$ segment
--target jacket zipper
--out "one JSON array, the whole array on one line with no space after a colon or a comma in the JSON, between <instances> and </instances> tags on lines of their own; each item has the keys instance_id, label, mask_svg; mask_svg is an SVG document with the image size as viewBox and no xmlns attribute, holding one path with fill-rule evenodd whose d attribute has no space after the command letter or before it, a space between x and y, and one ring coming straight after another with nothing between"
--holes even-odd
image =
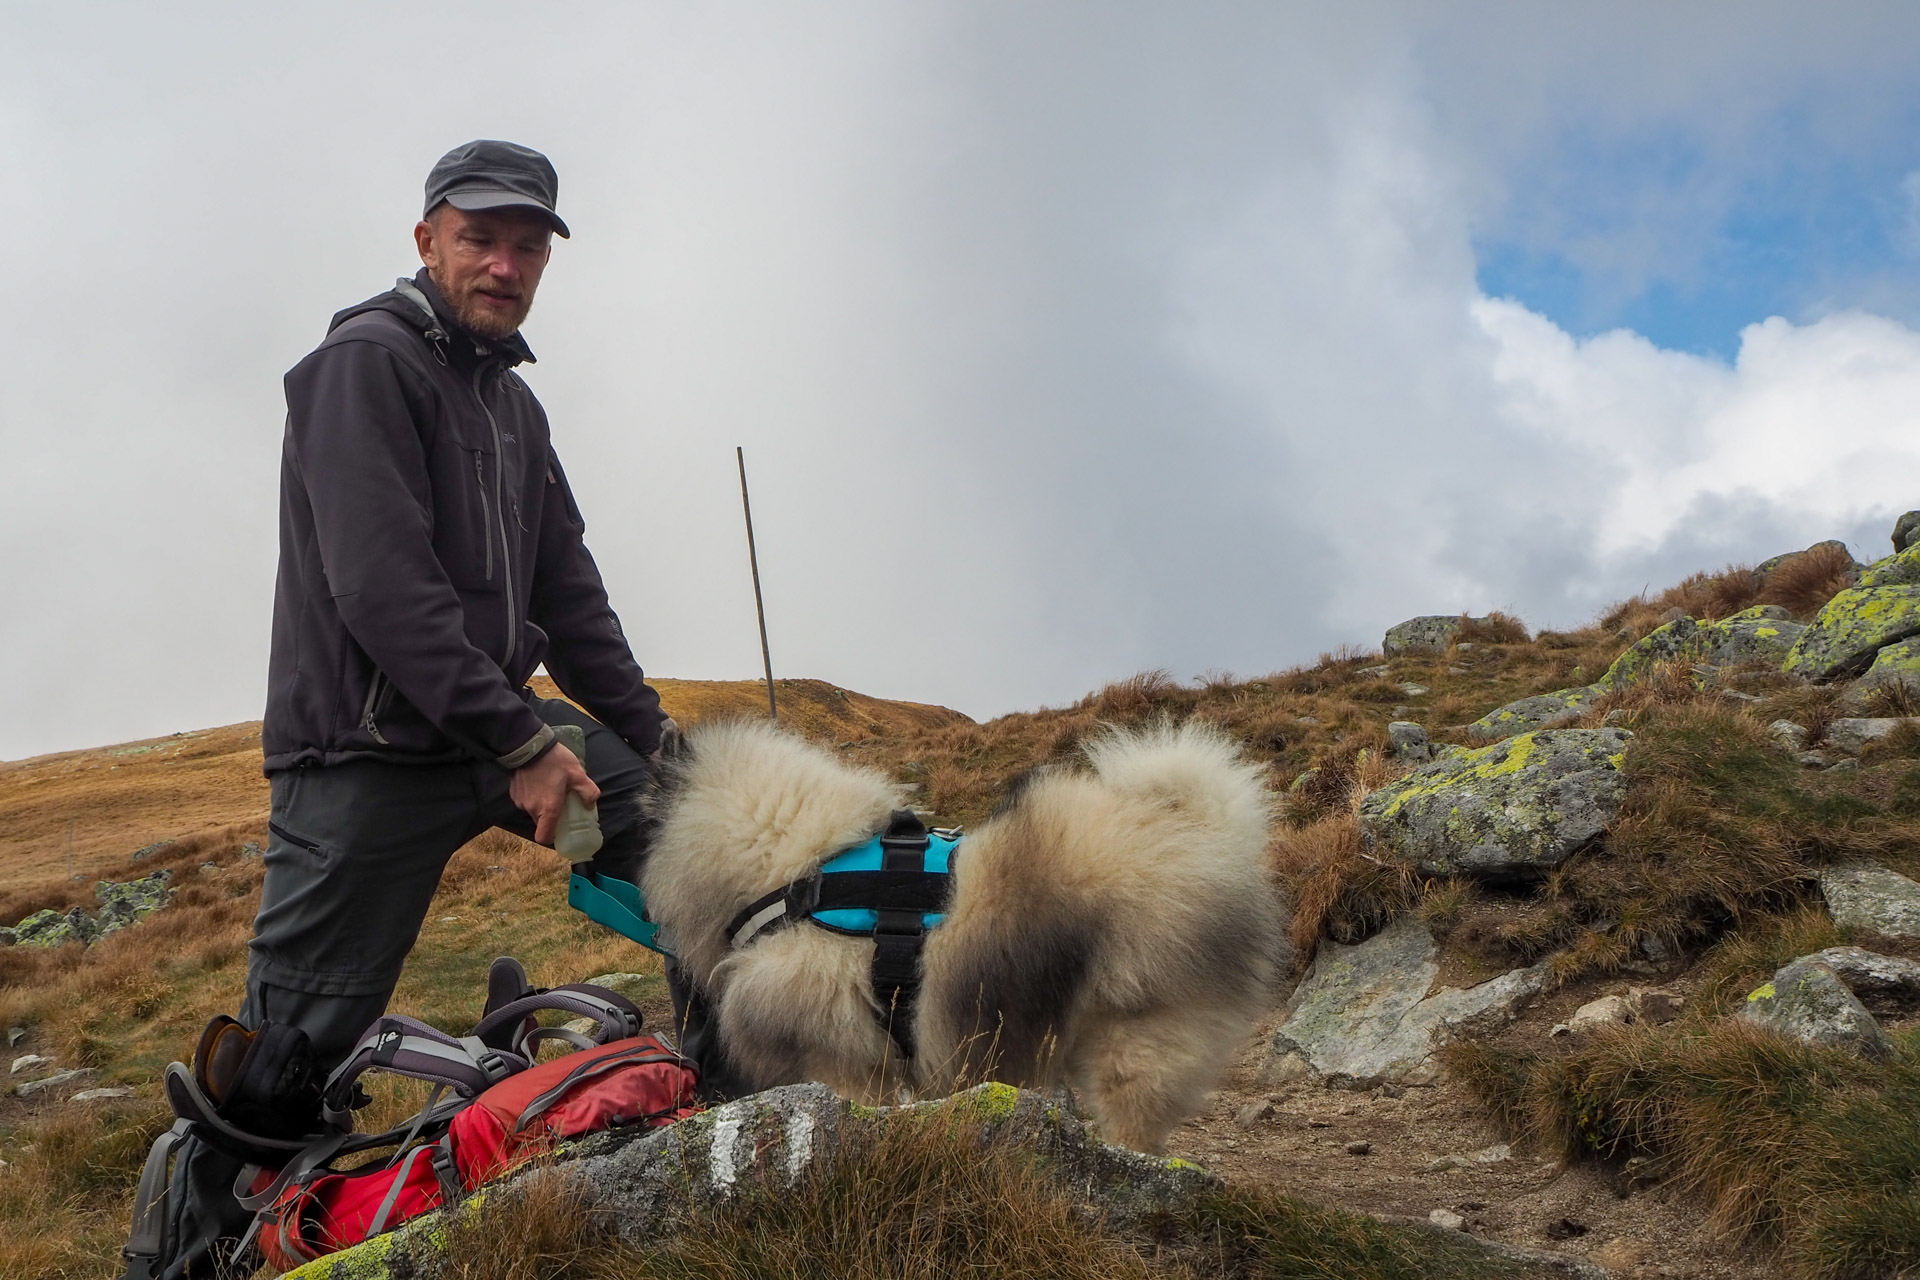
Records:
<instances>
[{"instance_id":1,"label":"jacket zipper","mask_svg":"<svg viewBox=\"0 0 1920 1280\"><path fill-rule=\"evenodd\" d=\"M491 525L491 508L488 500L482 462L483 454L477 449L474 453L476 478L479 487L483 510L483 536L485 544L485 581L491 582L493 575L493 543Z\"/></svg>"},{"instance_id":2,"label":"jacket zipper","mask_svg":"<svg viewBox=\"0 0 1920 1280\"><path fill-rule=\"evenodd\" d=\"M496 450L496 460L494 516L499 528L503 585L508 631L506 649L501 665L510 663L517 649L519 624L516 615L508 528L505 521L504 474L504 441L496 418L485 402L482 390L482 378L488 366L483 364L474 370L473 389L477 400L489 423Z\"/></svg>"},{"instance_id":3,"label":"jacket zipper","mask_svg":"<svg viewBox=\"0 0 1920 1280\"><path fill-rule=\"evenodd\" d=\"M362 726L380 745L390 745L379 730L376 719L376 713L380 709L379 702L388 684L387 679L382 671L376 669L363 707Z\"/></svg>"}]
</instances>

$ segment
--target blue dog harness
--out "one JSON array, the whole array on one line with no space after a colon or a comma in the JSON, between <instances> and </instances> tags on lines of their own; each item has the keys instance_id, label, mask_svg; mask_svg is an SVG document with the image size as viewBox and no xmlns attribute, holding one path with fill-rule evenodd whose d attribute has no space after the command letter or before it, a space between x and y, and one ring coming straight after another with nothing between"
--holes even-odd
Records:
<instances>
[{"instance_id":1,"label":"blue dog harness","mask_svg":"<svg viewBox=\"0 0 1920 1280\"><path fill-rule=\"evenodd\" d=\"M920 984L920 955L927 932L942 923L951 892L952 863L959 844L957 829L929 832L910 810L893 812L885 832L835 856L813 872L745 906L727 928L730 947L739 951L764 931L805 920L836 933L874 938L871 984L884 1016L883 1023L905 1057L913 1057L912 1015Z\"/></svg>"}]
</instances>

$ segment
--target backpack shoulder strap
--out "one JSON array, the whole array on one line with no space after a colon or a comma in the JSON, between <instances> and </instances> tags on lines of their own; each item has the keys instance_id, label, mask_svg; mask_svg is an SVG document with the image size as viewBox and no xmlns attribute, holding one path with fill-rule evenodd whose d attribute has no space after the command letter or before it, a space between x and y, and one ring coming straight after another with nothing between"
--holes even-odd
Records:
<instances>
[{"instance_id":1,"label":"backpack shoulder strap","mask_svg":"<svg viewBox=\"0 0 1920 1280\"><path fill-rule=\"evenodd\" d=\"M498 1029L508 1027L523 1028L528 1015L548 1011L558 1011L596 1020L600 1024L592 1038L595 1044L630 1038L640 1033L643 1021L641 1012L630 1000L608 989L584 982L531 993L502 1006L485 1016L472 1032L473 1038L485 1040ZM515 1033L512 1049L530 1060L524 1036Z\"/></svg>"},{"instance_id":2,"label":"backpack shoulder strap","mask_svg":"<svg viewBox=\"0 0 1920 1280\"><path fill-rule=\"evenodd\" d=\"M413 1018L389 1014L376 1022L361 1038L347 1058L328 1077L324 1097L329 1118L349 1110L355 1081L369 1070L380 1070L441 1085L468 1099L510 1075L524 1069L530 1064L523 1054L486 1046L477 1036L453 1037Z\"/></svg>"}]
</instances>

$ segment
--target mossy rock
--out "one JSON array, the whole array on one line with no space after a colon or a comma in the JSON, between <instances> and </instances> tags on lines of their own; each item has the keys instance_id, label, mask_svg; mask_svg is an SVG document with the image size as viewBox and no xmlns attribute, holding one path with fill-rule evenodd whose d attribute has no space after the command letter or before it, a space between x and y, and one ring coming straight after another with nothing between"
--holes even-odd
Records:
<instances>
[{"instance_id":1,"label":"mossy rock","mask_svg":"<svg viewBox=\"0 0 1920 1280\"><path fill-rule=\"evenodd\" d=\"M1360 820L1365 842L1429 875L1467 874L1492 881L1540 877L1598 839L1619 811L1623 790L1621 769L1631 733L1617 728L1535 731L1430 764L1370 794L1361 805Z\"/></svg>"},{"instance_id":2,"label":"mossy rock","mask_svg":"<svg viewBox=\"0 0 1920 1280\"><path fill-rule=\"evenodd\" d=\"M1700 624L1691 646L1692 652L1705 661L1718 665L1729 665L1747 662L1763 662L1776 667L1783 663L1794 645L1806 629L1806 625L1793 620L1791 614L1778 606L1765 605L1754 607L1722 619Z\"/></svg>"},{"instance_id":3,"label":"mossy rock","mask_svg":"<svg viewBox=\"0 0 1920 1280\"><path fill-rule=\"evenodd\" d=\"M1408 619L1389 628L1383 639L1383 652L1388 658L1418 654L1437 654L1445 652L1464 630L1461 615L1430 615Z\"/></svg>"},{"instance_id":4,"label":"mossy rock","mask_svg":"<svg viewBox=\"0 0 1920 1280\"><path fill-rule=\"evenodd\" d=\"M1920 543L1870 564L1862 573L1856 585L1863 588L1903 585L1920 585Z\"/></svg>"},{"instance_id":5,"label":"mossy rock","mask_svg":"<svg viewBox=\"0 0 1920 1280\"><path fill-rule=\"evenodd\" d=\"M1521 733L1562 726L1582 714L1607 690L1603 685L1595 684L1523 698L1498 708L1466 726L1469 735L1480 741L1491 741Z\"/></svg>"},{"instance_id":6,"label":"mossy rock","mask_svg":"<svg viewBox=\"0 0 1920 1280\"><path fill-rule=\"evenodd\" d=\"M1870 667L1842 695L1842 706L1849 710L1866 710L1880 694L1900 692L1916 703L1920 703L1920 636L1886 645L1876 653Z\"/></svg>"},{"instance_id":7,"label":"mossy rock","mask_svg":"<svg viewBox=\"0 0 1920 1280\"><path fill-rule=\"evenodd\" d=\"M1689 656L1697 649L1698 623L1690 617L1682 617L1653 631L1618 655L1596 686L1604 690L1621 688L1643 677L1660 664L1684 656Z\"/></svg>"},{"instance_id":8,"label":"mossy rock","mask_svg":"<svg viewBox=\"0 0 1920 1280\"><path fill-rule=\"evenodd\" d=\"M1882 648L1920 633L1920 586L1852 587L1833 597L1794 644L1781 668L1788 673L1820 681L1866 669Z\"/></svg>"},{"instance_id":9,"label":"mossy rock","mask_svg":"<svg viewBox=\"0 0 1920 1280\"><path fill-rule=\"evenodd\" d=\"M1809 1043L1843 1048L1868 1058L1883 1059L1892 1056L1893 1046L1889 1036L1833 969L1816 955L1798 959L1777 971L1771 979L1750 993L1737 1016Z\"/></svg>"}]
</instances>

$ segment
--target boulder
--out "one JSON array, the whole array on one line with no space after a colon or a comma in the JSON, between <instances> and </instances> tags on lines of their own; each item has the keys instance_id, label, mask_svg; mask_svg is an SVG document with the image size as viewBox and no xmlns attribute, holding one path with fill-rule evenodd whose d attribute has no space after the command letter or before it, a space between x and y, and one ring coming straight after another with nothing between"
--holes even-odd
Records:
<instances>
[{"instance_id":1,"label":"boulder","mask_svg":"<svg viewBox=\"0 0 1920 1280\"><path fill-rule=\"evenodd\" d=\"M1633 1020L1632 1010L1627 999L1619 995L1608 995L1584 1004L1572 1015L1568 1025L1573 1031L1591 1031L1601 1027L1625 1024Z\"/></svg>"},{"instance_id":2,"label":"boulder","mask_svg":"<svg viewBox=\"0 0 1920 1280\"><path fill-rule=\"evenodd\" d=\"M823 1158L831 1158L851 1137L883 1127L917 1123L943 1113L978 1124L984 1143L1005 1143L1031 1153L1039 1169L1118 1229L1142 1227L1190 1205L1202 1193L1219 1186L1217 1178L1187 1161L1154 1157L1103 1143L1060 1096L989 1083L949 1099L890 1108L855 1107L818 1083L786 1086L730 1102L663 1129L617 1129L562 1150L558 1162L530 1168L451 1209L423 1215L391 1233L288 1272L288 1280L416 1280L463 1275L444 1255L450 1214L481 1214L547 1179L564 1178L582 1200L581 1209L606 1222L619 1241L643 1249L670 1231L685 1228L691 1211L742 1196L777 1195Z\"/></svg>"},{"instance_id":3,"label":"boulder","mask_svg":"<svg viewBox=\"0 0 1920 1280\"><path fill-rule=\"evenodd\" d=\"M1863 569L1852 557L1850 550L1842 540L1826 540L1801 551L1785 553L1769 558L1756 567L1755 572L1764 577L1786 562L1810 551L1833 548L1855 566L1856 570Z\"/></svg>"},{"instance_id":4,"label":"boulder","mask_svg":"<svg viewBox=\"0 0 1920 1280\"><path fill-rule=\"evenodd\" d=\"M1896 552L1903 551L1914 545L1920 538L1920 511L1909 511L1900 516L1896 522L1891 537Z\"/></svg>"},{"instance_id":5,"label":"boulder","mask_svg":"<svg viewBox=\"0 0 1920 1280\"><path fill-rule=\"evenodd\" d=\"M1621 688L1643 677L1660 664L1695 653L1699 626L1692 618L1684 616L1654 630L1619 654L1596 685L1602 689L1611 690Z\"/></svg>"},{"instance_id":6,"label":"boulder","mask_svg":"<svg viewBox=\"0 0 1920 1280\"><path fill-rule=\"evenodd\" d=\"M1886 738L1904 725L1920 725L1920 718L1890 717L1872 718L1841 718L1828 723L1825 740L1832 749L1851 755L1858 755L1870 744Z\"/></svg>"},{"instance_id":7,"label":"boulder","mask_svg":"<svg viewBox=\"0 0 1920 1280\"><path fill-rule=\"evenodd\" d=\"M1562 726L1584 714L1607 689L1597 684L1522 698L1498 708L1467 726L1468 733L1478 741L1493 741L1519 733Z\"/></svg>"},{"instance_id":8,"label":"boulder","mask_svg":"<svg viewBox=\"0 0 1920 1280\"><path fill-rule=\"evenodd\" d=\"M1429 928L1413 917L1403 917L1372 938L1355 945L1323 943L1311 969L1286 1006L1286 1018L1270 1042L1270 1074L1287 1073L1296 1059L1327 1083L1338 1087L1359 1088L1411 1079L1441 1045L1461 1032L1494 1028L1509 1022L1520 1004L1544 988L1548 975L1545 964L1510 972L1470 988L1446 988L1428 995L1439 971L1438 946Z\"/></svg>"},{"instance_id":9,"label":"boulder","mask_svg":"<svg viewBox=\"0 0 1920 1280\"><path fill-rule=\"evenodd\" d=\"M1892 1055L1892 1041L1861 1002L1828 964L1813 955L1790 962L1747 996L1746 1003L1736 1016L1813 1044L1843 1048L1868 1058L1883 1059Z\"/></svg>"},{"instance_id":10,"label":"boulder","mask_svg":"<svg viewBox=\"0 0 1920 1280\"><path fill-rule=\"evenodd\" d=\"M1920 884L1887 868L1870 864L1856 864L1824 868L1818 880L1832 919L1842 927L1868 931L1886 937L1920 937Z\"/></svg>"},{"instance_id":11,"label":"boulder","mask_svg":"<svg viewBox=\"0 0 1920 1280\"><path fill-rule=\"evenodd\" d=\"M1463 631L1463 617L1459 615L1431 615L1412 618L1390 627L1385 634L1382 648L1388 658L1416 655L1445 653Z\"/></svg>"},{"instance_id":12,"label":"boulder","mask_svg":"<svg viewBox=\"0 0 1920 1280\"><path fill-rule=\"evenodd\" d=\"M1895 695L1920 706L1920 636L1885 646L1878 650L1866 672L1851 684L1840 698L1842 707L1856 712L1867 710L1884 695Z\"/></svg>"},{"instance_id":13,"label":"boulder","mask_svg":"<svg viewBox=\"0 0 1920 1280\"><path fill-rule=\"evenodd\" d=\"M1621 765L1632 734L1617 728L1539 731L1437 761L1367 795L1359 814L1365 844L1410 864L1426 875L1468 874L1488 879L1534 878L1544 874L1599 837L1618 812L1622 796Z\"/></svg>"},{"instance_id":14,"label":"boulder","mask_svg":"<svg viewBox=\"0 0 1920 1280\"><path fill-rule=\"evenodd\" d=\"M1790 753L1797 755L1805 751L1810 731L1806 727L1786 719L1779 719L1768 724L1767 732L1776 742Z\"/></svg>"},{"instance_id":15,"label":"boulder","mask_svg":"<svg viewBox=\"0 0 1920 1280\"><path fill-rule=\"evenodd\" d=\"M19 1084L14 1092L22 1099L57 1090L63 1087L91 1080L97 1073L93 1068L74 1068L56 1072L39 1079Z\"/></svg>"},{"instance_id":16,"label":"boulder","mask_svg":"<svg viewBox=\"0 0 1920 1280\"><path fill-rule=\"evenodd\" d=\"M1920 633L1920 586L1887 586L1872 588L1852 587L1834 596L1794 644L1781 668L1788 673L1822 681L1867 669L1881 648Z\"/></svg>"},{"instance_id":17,"label":"boulder","mask_svg":"<svg viewBox=\"0 0 1920 1280\"><path fill-rule=\"evenodd\" d=\"M1920 962L1905 958L1883 955L1852 945L1824 949L1812 957L1832 970L1863 1003L1869 1001L1892 1010L1907 1011L1920 1005Z\"/></svg>"},{"instance_id":18,"label":"boulder","mask_svg":"<svg viewBox=\"0 0 1920 1280\"><path fill-rule=\"evenodd\" d=\"M49 948L76 942L88 945L137 921L168 904L172 891L168 886L173 873L164 869L130 882L98 881L94 890L101 909L94 915L77 906L62 912L51 908L32 913L11 929L1 931L0 944Z\"/></svg>"},{"instance_id":19,"label":"boulder","mask_svg":"<svg viewBox=\"0 0 1920 1280\"><path fill-rule=\"evenodd\" d=\"M1432 743L1427 730L1421 724L1405 721L1394 721L1389 724L1388 731L1392 754L1395 759L1404 763L1424 763L1430 761L1433 755Z\"/></svg>"},{"instance_id":20,"label":"boulder","mask_svg":"<svg viewBox=\"0 0 1920 1280\"><path fill-rule=\"evenodd\" d=\"M1701 624L1693 639L1692 652L1706 661L1720 666L1746 662L1763 662L1778 668L1806 629L1805 625L1793 620L1787 611L1777 606L1757 606L1725 618Z\"/></svg>"},{"instance_id":21,"label":"boulder","mask_svg":"<svg viewBox=\"0 0 1920 1280\"><path fill-rule=\"evenodd\" d=\"M1905 549L1872 563L1862 571L1856 585L1863 588L1920 584L1920 546L1910 545Z\"/></svg>"}]
</instances>

